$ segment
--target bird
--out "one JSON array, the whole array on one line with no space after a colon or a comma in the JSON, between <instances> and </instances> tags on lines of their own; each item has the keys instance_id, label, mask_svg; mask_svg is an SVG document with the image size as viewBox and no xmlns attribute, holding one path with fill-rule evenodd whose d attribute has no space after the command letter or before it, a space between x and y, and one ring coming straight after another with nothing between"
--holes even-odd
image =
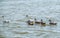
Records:
<instances>
[{"instance_id":1,"label":"bird","mask_svg":"<svg viewBox=\"0 0 60 38\"><path fill-rule=\"evenodd\" d=\"M38 22L36 18L35 17L35 22L36 24L40 24L41 22L39 20Z\"/></svg>"},{"instance_id":2,"label":"bird","mask_svg":"<svg viewBox=\"0 0 60 38\"><path fill-rule=\"evenodd\" d=\"M8 22L10 21L7 20L3 21L3 23L10 23Z\"/></svg>"},{"instance_id":3,"label":"bird","mask_svg":"<svg viewBox=\"0 0 60 38\"><path fill-rule=\"evenodd\" d=\"M28 25L34 25L34 21L33 20L29 20L27 21Z\"/></svg>"},{"instance_id":4,"label":"bird","mask_svg":"<svg viewBox=\"0 0 60 38\"><path fill-rule=\"evenodd\" d=\"M49 20L50 23L48 24L52 25L56 25L58 24L51 21L53 20Z\"/></svg>"},{"instance_id":5,"label":"bird","mask_svg":"<svg viewBox=\"0 0 60 38\"><path fill-rule=\"evenodd\" d=\"M29 17L27 14L26 17Z\"/></svg>"},{"instance_id":6,"label":"bird","mask_svg":"<svg viewBox=\"0 0 60 38\"><path fill-rule=\"evenodd\" d=\"M42 25L46 25L46 23L44 23L42 19L41 20L40 24Z\"/></svg>"}]
</instances>

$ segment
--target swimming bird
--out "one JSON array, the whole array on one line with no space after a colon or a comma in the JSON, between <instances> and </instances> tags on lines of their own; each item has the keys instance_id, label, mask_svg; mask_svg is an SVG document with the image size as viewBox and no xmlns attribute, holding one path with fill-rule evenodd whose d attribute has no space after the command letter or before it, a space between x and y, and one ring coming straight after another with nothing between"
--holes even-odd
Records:
<instances>
[{"instance_id":1,"label":"swimming bird","mask_svg":"<svg viewBox=\"0 0 60 38\"><path fill-rule=\"evenodd\" d=\"M10 23L8 22L10 21L7 20L3 21L3 23Z\"/></svg>"},{"instance_id":2,"label":"swimming bird","mask_svg":"<svg viewBox=\"0 0 60 38\"><path fill-rule=\"evenodd\" d=\"M3 18L5 17L3 16L2 16Z\"/></svg>"},{"instance_id":3,"label":"swimming bird","mask_svg":"<svg viewBox=\"0 0 60 38\"><path fill-rule=\"evenodd\" d=\"M4 20L4 16L2 16L3 20L3 23L9 23L9 20Z\"/></svg>"},{"instance_id":4,"label":"swimming bird","mask_svg":"<svg viewBox=\"0 0 60 38\"><path fill-rule=\"evenodd\" d=\"M4 20L4 16L2 16L3 21Z\"/></svg>"},{"instance_id":5,"label":"swimming bird","mask_svg":"<svg viewBox=\"0 0 60 38\"><path fill-rule=\"evenodd\" d=\"M48 24L53 25L57 25L57 23L53 22L51 21L53 20L49 20L50 23Z\"/></svg>"},{"instance_id":6,"label":"swimming bird","mask_svg":"<svg viewBox=\"0 0 60 38\"><path fill-rule=\"evenodd\" d=\"M25 16L28 17L28 15Z\"/></svg>"},{"instance_id":7,"label":"swimming bird","mask_svg":"<svg viewBox=\"0 0 60 38\"><path fill-rule=\"evenodd\" d=\"M27 21L28 25L34 25L34 21L33 20L29 20Z\"/></svg>"},{"instance_id":8,"label":"swimming bird","mask_svg":"<svg viewBox=\"0 0 60 38\"><path fill-rule=\"evenodd\" d=\"M41 18L41 25L46 25L46 22L45 24Z\"/></svg>"},{"instance_id":9,"label":"swimming bird","mask_svg":"<svg viewBox=\"0 0 60 38\"><path fill-rule=\"evenodd\" d=\"M35 18L35 22L36 24L40 24L41 22Z\"/></svg>"}]
</instances>

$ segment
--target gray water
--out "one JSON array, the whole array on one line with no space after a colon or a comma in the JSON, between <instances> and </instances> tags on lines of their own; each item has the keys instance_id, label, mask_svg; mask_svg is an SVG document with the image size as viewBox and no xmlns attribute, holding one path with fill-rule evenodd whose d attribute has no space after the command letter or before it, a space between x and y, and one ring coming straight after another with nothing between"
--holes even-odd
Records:
<instances>
[{"instance_id":1,"label":"gray water","mask_svg":"<svg viewBox=\"0 0 60 38\"><path fill-rule=\"evenodd\" d=\"M3 38L60 38L60 0L0 0L0 37ZM39 24L31 26L32 25L27 25L26 21L29 19L30 19L31 16L33 18L37 18L39 21L41 18L45 21L43 22L46 22L47 24L46 26L42 26ZM56 23L57 21L57 25L52 26L48 24L48 22L49 15L51 18L49 18L55 20ZM8 20L11 22L9 23L4 23L4 25L2 21L4 20ZM1 17L2 15L5 16L4 19ZM26 16L24 15L29 15L30 17L24 17Z\"/></svg>"}]
</instances>

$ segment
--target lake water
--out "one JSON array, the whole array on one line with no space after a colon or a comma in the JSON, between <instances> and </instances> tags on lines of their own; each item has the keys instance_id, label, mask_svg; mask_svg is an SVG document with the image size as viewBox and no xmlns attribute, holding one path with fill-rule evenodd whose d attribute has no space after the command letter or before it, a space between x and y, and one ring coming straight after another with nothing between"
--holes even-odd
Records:
<instances>
[{"instance_id":1,"label":"lake water","mask_svg":"<svg viewBox=\"0 0 60 38\"><path fill-rule=\"evenodd\" d=\"M60 0L0 0L0 37L3 38L60 38ZM38 20L43 19L45 23L46 21L47 25L45 26L39 25L41 24L27 25L26 21L31 18L34 19L32 18L37 18ZM56 23L57 21L57 25L49 25L48 22L49 24L48 19L51 19L55 21ZM11 22L9 23L5 23L1 22L4 20L8 20ZM29 17L25 17L25 15L29 15ZM3 14L4 18L4 19L1 17ZM52 18L49 18L50 17Z\"/></svg>"}]
</instances>

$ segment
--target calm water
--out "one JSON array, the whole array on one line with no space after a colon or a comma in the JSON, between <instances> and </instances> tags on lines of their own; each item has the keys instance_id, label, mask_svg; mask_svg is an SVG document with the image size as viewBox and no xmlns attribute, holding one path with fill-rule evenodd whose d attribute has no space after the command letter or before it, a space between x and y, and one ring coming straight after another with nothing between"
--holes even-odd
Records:
<instances>
[{"instance_id":1,"label":"calm water","mask_svg":"<svg viewBox=\"0 0 60 38\"><path fill-rule=\"evenodd\" d=\"M0 37L5 38L60 38L60 0L0 0L0 33ZM44 21L45 22L48 24L46 26L42 26L37 24L38 25L32 25L34 26L27 25L26 20L27 22L28 18L29 20L31 16L33 18L31 19L36 18L39 20L42 18ZM52 25L49 26L48 22L48 18L50 15L51 19L58 23L57 25L51 26ZM2 21L3 21L4 20L10 20L10 23L4 23L4 25ZM27 13L30 17L25 17L25 16ZM3 14L5 16L4 19L1 17Z\"/></svg>"}]
</instances>

